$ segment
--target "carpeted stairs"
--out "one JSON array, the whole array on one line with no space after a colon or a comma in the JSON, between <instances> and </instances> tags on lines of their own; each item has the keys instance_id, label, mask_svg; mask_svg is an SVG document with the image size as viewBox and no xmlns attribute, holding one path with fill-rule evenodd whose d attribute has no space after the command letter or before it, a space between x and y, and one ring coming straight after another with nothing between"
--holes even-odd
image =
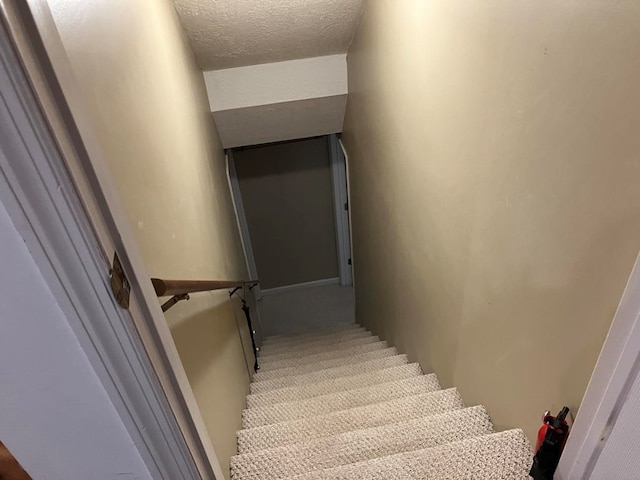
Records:
<instances>
[{"instance_id":1,"label":"carpeted stairs","mask_svg":"<svg viewBox=\"0 0 640 480\"><path fill-rule=\"evenodd\" d=\"M485 408L481 406L466 407L456 389L441 389L435 374L423 375L418 364L410 364L406 357L361 327L351 326L332 331L289 337L281 336L268 338L263 345L260 357L261 370L255 375L243 414L243 430L238 432L238 454L231 459L232 480L270 479L319 480L323 479L366 480L426 479L453 480L527 480L532 460L530 445L521 429L496 433Z\"/></svg>"}]
</instances>

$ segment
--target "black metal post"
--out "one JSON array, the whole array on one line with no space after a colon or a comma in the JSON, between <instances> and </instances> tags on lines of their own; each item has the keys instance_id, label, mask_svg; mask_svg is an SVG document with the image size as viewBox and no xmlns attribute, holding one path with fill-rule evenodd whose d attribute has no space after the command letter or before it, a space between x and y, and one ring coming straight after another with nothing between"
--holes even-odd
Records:
<instances>
[{"instance_id":1,"label":"black metal post","mask_svg":"<svg viewBox=\"0 0 640 480\"><path fill-rule=\"evenodd\" d=\"M250 313L250 309L245 300L243 298L242 303L242 309L245 315L251 339L255 362L254 363L254 372L258 372L260 368L258 361L258 349L256 345L255 338L255 331L253 330L251 318Z\"/></svg>"}]
</instances>

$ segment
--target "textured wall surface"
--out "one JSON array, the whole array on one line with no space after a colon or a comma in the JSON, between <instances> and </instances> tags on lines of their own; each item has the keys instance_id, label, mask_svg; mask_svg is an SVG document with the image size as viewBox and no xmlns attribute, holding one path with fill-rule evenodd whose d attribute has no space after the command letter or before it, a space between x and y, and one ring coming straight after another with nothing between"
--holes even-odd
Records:
<instances>
[{"instance_id":1,"label":"textured wall surface","mask_svg":"<svg viewBox=\"0 0 640 480\"><path fill-rule=\"evenodd\" d=\"M225 172L224 155L210 114L203 79L170 0L51 0L50 5L73 68L95 120L97 134L109 159L114 181L132 225L148 271L152 276L181 279L229 279L246 278L245 265ZM194 294L191 301L181 303L168 312L167 318L218 457L224 468L236 448L235 430L240 427L240 415L248 385L248 375L236 321L243 313L229 301L226 292Z\"/></svg>"},{"instance_id":2,"label":"textured wall surface","mask_svg":"<svg viewBox=\"0 0 640 480\"><path fill-rule=\"evenodd\" d=\"M343 140L349 153L358 320L439 375L444 386L457 385L468 404L485 403L497 427L523 426L532 438L543 411L567 405L577 409L640 245L640 136L640 68L637 46L640 41L640 3L634 0L553 0L548 2L379 0L369 2L348 56L349 95Z\"/></svg>"},{"instance_id":3,"label":"textured wall surface","mask_svg":"<svg viewBox=\"0 0 640 480\"><path fill-rule=\"evenodd\" d=\"M234 155L245 213L262 288L267 289L338 277L336 241L328 143L326 137L321 137L235 151Z\"/></svg>"},{"instance_id":4,"label":"textured wall surface","mask_svg":"<svg viewBox=\"0 0 640 480\"><path fill-rule=\"evenodd\" d=\"M213 1L191 0L172 0L188 34L199 65L204 70L210 70L321 56L346 52L358 23L364 0L223 0Z\"/></svg>"}]
</instances>

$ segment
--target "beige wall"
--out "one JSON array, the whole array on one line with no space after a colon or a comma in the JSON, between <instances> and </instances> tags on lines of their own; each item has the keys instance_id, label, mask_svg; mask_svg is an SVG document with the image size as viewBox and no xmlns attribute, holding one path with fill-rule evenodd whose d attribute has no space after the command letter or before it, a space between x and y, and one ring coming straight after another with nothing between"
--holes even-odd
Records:
<instances>
[{"instance_id":1,"label":"beige wall","mask_svg":"<svg viewBox=\"0 0 640 480\"><path fill-rule=\"evenodd\" d=\"M640 4L635 0L552 0L547 2L380 0L369 2L348 56L349 92L344 138L350 161L354 249L358 319L440 376L444 386L457 385L468 404L486 403L497 427L523 426L532 438L545 409L557 410L564 404L577 409L640 244L640 59L638 55Z\"/></svg>"},{"instance_id":2,"label":"beige wall","mask_svg":"<svg viewBox=\"0 0 640 480\"><path fill-rule=\"evenodd\" d=\"M261 285L265 289L339 277L337 261L336 239L328 146L326 137L317 138L237 150L234 154L244 208Z\"/></svg>"},{"instance_id":3,"label":"beige wall","mask_svg":"<svg viewBox=\"0 0 640 480\"><path fill-rule=\"evenodd\" d=\"M135 232L149 275L181 279L228 279L247 278L226 178L223 152L210 114L203 79L169 0L51 0L50 5L77 78L95 118L98 134L109 159L115 183ZM218 456L224 468L228 471L228 460L236 448L235 432L240 426L240 415L248 385L248 374L243 355L236 320L242 314L229 301L225 292L193 295L191 301L181 303L168 312L167 318Z\"/></svg>"}]
</instances>

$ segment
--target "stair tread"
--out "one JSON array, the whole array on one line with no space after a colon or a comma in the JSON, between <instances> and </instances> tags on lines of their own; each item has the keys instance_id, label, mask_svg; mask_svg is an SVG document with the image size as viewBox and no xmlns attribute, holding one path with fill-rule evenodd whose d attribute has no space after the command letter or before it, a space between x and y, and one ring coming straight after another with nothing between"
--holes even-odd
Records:
<instances>
[{"instance_id":1,"label":"stair tread","mask_svg":"<svg viewBox=\"0 0 640 480\"><path fill-rule=\"evenodd\" d=\"M474 479L493 480L527 480L532 458L530 446L522 430L509 430L503 432L475 437L431 448L397 454L324 470L318 470L290 478L297 480L324 480L328 478L335 480L407 480L411 479L432 480L470 480Z\"/></svg>"},{"instance_id":2,"label":"stair tread","mask_svg":"<svg viewBox=\"0 0 640 480\"><path fill-rule=\"evenodd\" d=\"M353 332L368 332L365 328L355 324L349 324L348 326L340 327L303 334L287 335L279 335L269 336L264 339L263 345L268 346L300 344L310 340L313 340L349 334Z\"/></svg>"},{"instance_id":3,"label":"stair tread","mask_svg":"<svg viewBox=\"0 0 640 480\"><path fill-rule=\"evenodd\" d=\"M316 365L329 360L337 361L348 362L351 357L367 353L380 351L389 348L385 341L378 341L354 346L345 350L337 350L327 351L304 357L296 358L290 358L278 360L273 360L269 362L262 362L260 374L266 372L279 371L284 375L284 369L288 369L294 367L301 367L307 365Z\"/></svg>"},{"instance_id":4,"label":"stair tread","mask_svg":"<svg viewBox=\"0 0 640 480\"><path fill-rule=\"evenodd\" d=\"M275 369L262 370L255 374L253 378L254 382L301 375L331 368L341 367L363 363L376 359L385 358L398 355L398 351L393 347L389 347L361 352L356 352L351 355L344 357L331 358L321 357L319 361L296 365L294 360L288 362L289 367L283 367Z\"/></svg>"},{"instance_id":5,"label":"stair tread","mask_svg":"<svg viewBox=\"0 0 640 480\"><path fill-rule=\"evenodd\" d=\"M290 386L302 385L345 376L352 376L369 371L382 369L409 363L407 355L396 355L389 357L385 357L355 364L329 368L304 374L271 379L252 383L250 386L251 393L259 393Z\"/></svg>"},{"instance_id":6,"label":"stair tread","mask_svg":"<svg viewBox=\"0 0 640 480\"><path fill-rule=\"evenodd\" d=\"M438 380L434 374L417 377L412 377L387 383L374 385L352 390L338 392L300 401L295 401L270 405L262 407L245 409L242 414L243 428L249 428L297 419L308 418L333 412L386 401L397 398L432 392L441 389Z\"/></svg>"},{"instance_id":7,"label":"stair tread","mask_svg":"<svg viewBox=\"0 0 640 480\"><path fill-rule=\"evenodd\" d=\"M521 429L496 433L484 406L466 408L456 388L441 390L436 375L423 375L418 364L408 364L408 359L365 329L354 324L303 335L269 337L260 352L261 371L254 376L242 415L243 430L237 432L238 454L231 458L231 480L274 480L284 478L299 480L347 479L352 480L448 479L455 480L526 480L532 459L531 448Z\"/></svg>"},{"instance_id":8,"label":"stair tread","mask_svg":"<svg viewBox=\"0 0 640 480\"><path fill-rule=\"evenodd\" d=\"M402 422L348 432L288 446L270 448L246 454L237 455L231 458L231 472L233 480L250 480L254 479L269 480L281 478L289 478L295 475L349 464L398 453L428 448L460 440L493 432L493 427L485 408L481 405Z\"/></svg>"},{"instance_id":9,"label":"stair tread","mask_svg":"<svg viewBox=\"0 0 640 480\"><path fill-rule=\"evenodd\" d=\"M329 379L318 383L287 387L268 391L263 393L249 394L246 399L249 408L316 397L334 392L352 390L370 385L381 384L400 379L421 376L422 372L418 364L414 363L384 369L371 371L355 375Z\"/></svg>"},{"instance_id":10,"label":"stair tread","mask_svg":"<svg viewBox=\"0 0 640 480\"><path fill-rule=\"evenodd\" d=\"M302 334L283 335L266 337L263 342L264 345L273 346L283 345L302 344L305 342L338 337L355 333L369 332L366 328L353 324L351 326L344 328L331 329L318 331Z\"/></svg>"},{"instance_id":11,"label":"stair tread","mask_svg":"<svg viewBox=\"0 0 640 480\"><path fill-rule=\"evenodd\" d=\"M356 345L362 345L381 341L378 337L367 333L366 335L346 337L325 342L320 342L309 345L293 347L277 351L267 351L263 350L260 354L261 359L266 362L274 362L272 361L294 358L299 358L325 352L348 349Z\"/></svg>"},{"instance_id":12,"label":"stair tread","mask_svg":"<svg viewBox=\"0 0 640 480\"><path fill-rule=\"evenodd\" d=\"M333 324L328 326L320 327L301 333L285 333L270 335L266 337L267 339L288 338L294 338L317 335L320 334L338 332L348 329L359 328L365 328L360 325L354 321L354 322L343 323Z\"/></svg>"},{"instance_id":13,"label":"stair tread","mask_svg":"<svg viewBox=\"0 0 640 480\"><path fill-rule=\"evenodd\" d=\"M277 445L293 444L316 438L324 437L352 430L377 426L444 412L450 410L465 408L457 389L453 388L424 394L416 395L331 413L306 419L295 420L237 431L239 454L267 448Z\"/></svg>"},{"instance_id":14,"label":"stair tread","mask_svg":"<svg viewBox=\"0 0 640 480\"><path fill-rule=\"evenodd\" d=\"M360 338L364 338L372 336L374 335L366 330L363 329L359 330L354 330L338 334L319 337L312 337L302 340L295 341L291 340L286 342L270 343L262 345L262 351L266 354L271 355L273 354L284 353L291 350L301 350L306 348L310 348L314 346L325 345L344 342Z\"/></svg>"}]
</instances>

